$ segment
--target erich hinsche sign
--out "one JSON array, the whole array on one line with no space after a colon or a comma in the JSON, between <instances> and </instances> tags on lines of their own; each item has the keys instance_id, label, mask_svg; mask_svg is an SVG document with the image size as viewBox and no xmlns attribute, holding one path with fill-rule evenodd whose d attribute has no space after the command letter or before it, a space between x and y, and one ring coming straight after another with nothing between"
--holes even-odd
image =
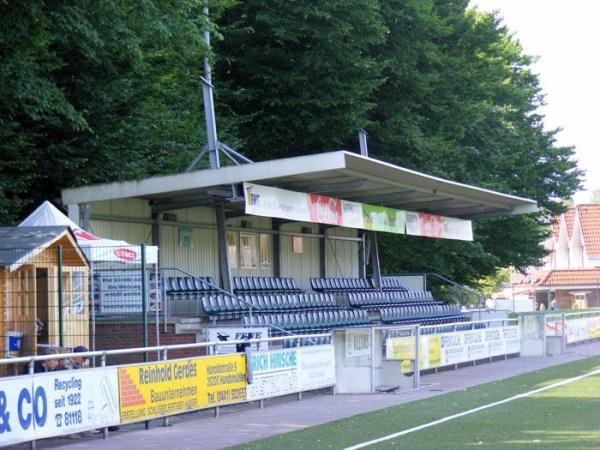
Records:
<instances>
[{"instance_id":1,"label":"erich hinsche sign","mask_svg":"<svg viewBox=\"0 0 600 450\"><path fill-rule=\"evenodd\" d=\"M168 414L174 414L217 405L238 402L246 400L246 366L244 354L227 355L130 366L119 368L119 381L121 416L121 422L145 420Z\"/></svg>"}]
</instances>

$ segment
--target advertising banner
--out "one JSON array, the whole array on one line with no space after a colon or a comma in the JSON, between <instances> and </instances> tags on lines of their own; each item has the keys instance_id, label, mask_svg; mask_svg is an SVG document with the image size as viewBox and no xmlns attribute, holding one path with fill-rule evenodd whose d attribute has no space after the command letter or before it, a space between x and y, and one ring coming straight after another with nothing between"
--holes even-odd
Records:
<instances>
[{"instance_id":1,"label":"advertising banner","mask_svg":"<svg viewBox=\"0 0 600 450\"><path fill-rule=\"evenodd\" d=\"M420 337L419 354L419 367L425 369L456 364L505 354L516 353L520 351L520 340L517 326L511 326L459 332L446 333L435 335L424 335ZM408 337L391 338L386 340L386 359L410 360L415 358L415 339L412 335Z\"/></svg>"},{"instance_id":2,"label":"advertising banner","mask_svg":"<svg viewBox=\"0 0 600 450\"><path fill-rule=\"evenodd\" d=\"M0 444L4 445L31 440L62 435L119 424L119 405L116 367L61 371L31 376L23 376L0 379Z\"/></svg>"},{"instance_id":3,"label":"advertising banner","mask_svg":"<svg viewBox=\"0 0 600 450\"><path fill-rule=\"evenodd\" d=\"M434 215L418 212L412 212L379 206L347 201L323 195L299 193L282 189L258 185L251 183L244 183L245 213L253 215L287 219L302 222L308 222L342 226L351 228L428 237L465 240L469 241L473 240L472 225L470 221Z\"/></svg>"},{"instance_id":4,"label":"advertising banner","mask_svg":"<svg viewBox=\"0 0 600 450\"><path fill-rule=\"evenodd\" d=\"M365 229L369 230L386 232L398 234L405 234L406 218L406 211L399 210L383 207L366 204L363 204L362 207L364 226Z\"/></svg>"},{"instance_id":5,"label":"advertising banner","mask_svg":"<svg viewBox=\"0 0 600 450\"><path fill-rule=\"evenodd\" d=\"M312 346L252 353L251 359L252 363L252 383L247 385L247 400L256 400L335 385L335 370L334 349L333 345Z\"/></svg>"},{"instance_id":6,"label":"advertising banner","mask_svg":"<svg viewBox=\"0 0 600 450\"><path fill-rule=\"evenodd\" d=\"M566 343L572 343L587 340L589 335L588 326L589 318L579 318L577 319L571 319L565 321L566 334Z\"/></svg>"},{"instance_id":7,"label":"advertising banner","mask_svg":"<svg viewBox=\"0 0 600 450\"><path fill-rule=\"evenodd\" d=\"M250 183L244 183L244 194L246 203L245 208L245 213L261 216L281 218L304 222L310 222L310 216L306 194L277 188L262 186Z\"/></svg>"},{"instance_id":8,"label":"advertising banner","mask_svg":"<svg viewBox=\"0 0 600 450\"><path fill-rule=\"evenodd\" d=\"M128 269L123 270L95 270L93 279L95 296L99 299L99 305L98 312L109 314L132 313L141 313L143 309L141 300L142 296L142 279L140 270ZM160 288L158 284L154 282L154 273L149 270L146 274L146 292L148 292L149 302L148 311L162 310L162 306L160 302Z\"/></svg>"},{"instance_id":9,"label":"advertising banner","mask_svg":"<svg viewBox=\"0 0 600 450\"><path fill-rule=\"evenodd\" d=\"M224 344L229 341L260 339L269 338L269 329L266 327L210 327L207 331L208 342L221 342L225 343L216 347L215 354L227 354L236 353L237 349L235 344ZM256 351L268 349L268 342L252 343L252 350Z\"/></svg>"},{"instance_id":10,"label":"advertising banner","mask_svg":"<svg viewBox=\"0 0 600 450\"><path fill-rule=\"evenodd\" d=\"M174 414L217 405L246 401L246 366L244 354L234 354L145 364L119 367L119 382L121 422L130 422L154 418L169 414Z\"/></svg>"},{"instance_id":11,"label":"advertising banner","mask_svg":"<svg viewBox=\"0 0 600 450\"><path fill-rule=\"evenodd\" d=\"M257 400L297 392L299 388L298 379L298 349L294 349L273 351L259 352L252 353L251 359L253 376L252 383L247 386L247 400Z\"/></svg>"},{"instance_id":12,"label":"advertising banner","mask_svg":"<svg viewBox=\"0 0 600 450\"><path fill-rule=\"evenodd\" d=\"M308 198L310 218L310 222L334 225L342 225L342 205L341 200L322 195L312 194L308 194Z\"/></svg>"},{"instance_id":13,"label":"advertising banner","mask_svg":"<svg viewBox=\"0 0 600 450\"><path fill-rule=\"evenodd\" d=\"M473 241L473 236L472 225L471 221L447 217L443 216L443 222L442 237L446 239L451 239L469 241Z\"/></svg>"},{"instance_id":14,"label":"advertising banner","mask_svg":"<svg viewBox=\"0 0 600 450\"><path fill-rule=\"evenodd\" d=\"M17 377L5 378L0 379L0 445L2 446L30 440L35 438L35 423L42 427L48 422L47 406L47 399L44 392L33 392L33 376L21 376ZM36 413L34 418L33 408L35 404L36 408Z\"/></svg>"},{"instance_id":15,"label":"advertising banner","mask_svg":"<svg viewBox=\"0 0 600 450\"><path fill-rule=\"evenodd\" d=\"M34 395L39 396L42 392L46 399L47 422L42 426L36 423L36 438L43 438L87 430L101 428L120 423L119 410L117 368L95 368L78 370L60 371L37 375L34 379Z\"/></svg>"},{"instance_id":16,"label":"advertising banner","mask_svg":"<svg viewBox=\"0 0 600 450\"><path fill-rule=\"evenodd\" d=\"M363 211L362 204L360 203L342 200L342 226L349 228L364 229L365 227L363 217Z\"/></svg>"},{"instance_id":17,"label":"advertising banner","mask_svg":"<svg viewBox=\"0 0 600 450\"><path fill-rule=\"evenodd\" d=\"M590 317L588 320L588 339L591 339L600 337L600 317Z\"/></svg>"},{"instance_id":18,"label":"advertising banner","mask_svg":"<svg viewBox=\"0 0 600 450\"><path fill-rule=\"evenodd\" d=\"M317 345L313 346L303 347L299 349L298 376L299 389L302 391L335 385L336 381L335 374L335 362L334 349L333 345Z\"/></svg>"}]
</instances>

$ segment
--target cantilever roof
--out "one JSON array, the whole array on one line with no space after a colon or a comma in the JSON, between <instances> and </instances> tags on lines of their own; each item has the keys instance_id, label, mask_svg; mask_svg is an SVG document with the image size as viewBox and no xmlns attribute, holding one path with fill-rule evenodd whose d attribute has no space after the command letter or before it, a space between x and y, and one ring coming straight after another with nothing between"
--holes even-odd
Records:
<instances>
[{"instance_id":1,"label":"cantilever roof","mask_svg":"<svg viewBox=\"0 0 600 450\"><path fill-rule=\"evenodd\" d=\"M62 197L64 204L76 204L124 198L141 198L149 200L156 211L184 208L229 201L229 209L241 208L241 199L236 203L232 197L230 186L248 182L287 189L300 192L313 192L343 199L407 210L422 211L441 215L468 218L484 216L524 214L537 211L537 205L535 201L451 181L421 173L378 160L345 151L326 153L272 160L211 170L210 169L172 175L158 176L135 181L109 183L63 190Z\"/></svg>"}]
</instances>

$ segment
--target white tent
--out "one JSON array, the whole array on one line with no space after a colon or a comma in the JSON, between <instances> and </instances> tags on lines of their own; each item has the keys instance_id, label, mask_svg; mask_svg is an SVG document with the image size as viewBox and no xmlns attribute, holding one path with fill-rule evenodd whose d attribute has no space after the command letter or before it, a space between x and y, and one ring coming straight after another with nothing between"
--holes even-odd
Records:
<instances>
[{"instance_id":1,"label":"white tent","mask_svg":"<svg viewBox=\"0 0 600 450\"><path fill-rule=\"evenodd\" d=\"M70 227L76 237L78 243L90 261L99 262L112 262L141 263L141 249L140 245L133 245L123 241L100 238L89 232L85 231L48 201L44 201L41 205L19 224L19 226L48 226L65 225ZM156 264L158 260L158 246L146 246L146 263L151 264Z\"/></svg>"}]
</instances>

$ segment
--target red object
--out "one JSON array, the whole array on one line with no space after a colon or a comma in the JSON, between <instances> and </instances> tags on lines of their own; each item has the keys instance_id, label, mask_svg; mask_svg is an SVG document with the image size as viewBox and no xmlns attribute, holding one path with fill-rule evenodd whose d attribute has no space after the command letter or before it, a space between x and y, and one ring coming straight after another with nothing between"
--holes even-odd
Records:
<instances>
[{"instance_id":1,"label":"red object","mask_svg":"<svg viewBox=\"0 0 600 450\"><path fill-rule=\"evenodd\" d=\"M119 248L114 251L115 255L121 259L131 261L136 259L138 254L134 251L129 249L123 248Z\"/></svg>"},{"instance_id":2,"label":"red object","mask_svg":"<svg viewBox=\"0 0 600 450\"><path fill-rule=\"evenodd\" d=\"M74 231L75 236L78 238L85 240L98 240L99 238L92 234L82 229L78 229Z\"/></svg>"},{"instance_id":3,"label":"red object","mask_svg":"<svg viewBox=\"0 0 600 450\"><path fill-rule=\"evenodd\" d=\"M419 212L420 231L420 235L427 237L441 238L443 234L443 220L442 216L433 215L425 213Z\"/></svg>"},{"instance_id":4,"label":"red object","mask_svg":"<svg viewBox=\"0 0 600 450\"><path fill-rule=\"evenodd\" d=\"M322 195L314 194L308 194L309 202L309 213L311 222L336 225L342 225L342 203L340 199L338 199Z\"/></svg>"}]
</instances>

